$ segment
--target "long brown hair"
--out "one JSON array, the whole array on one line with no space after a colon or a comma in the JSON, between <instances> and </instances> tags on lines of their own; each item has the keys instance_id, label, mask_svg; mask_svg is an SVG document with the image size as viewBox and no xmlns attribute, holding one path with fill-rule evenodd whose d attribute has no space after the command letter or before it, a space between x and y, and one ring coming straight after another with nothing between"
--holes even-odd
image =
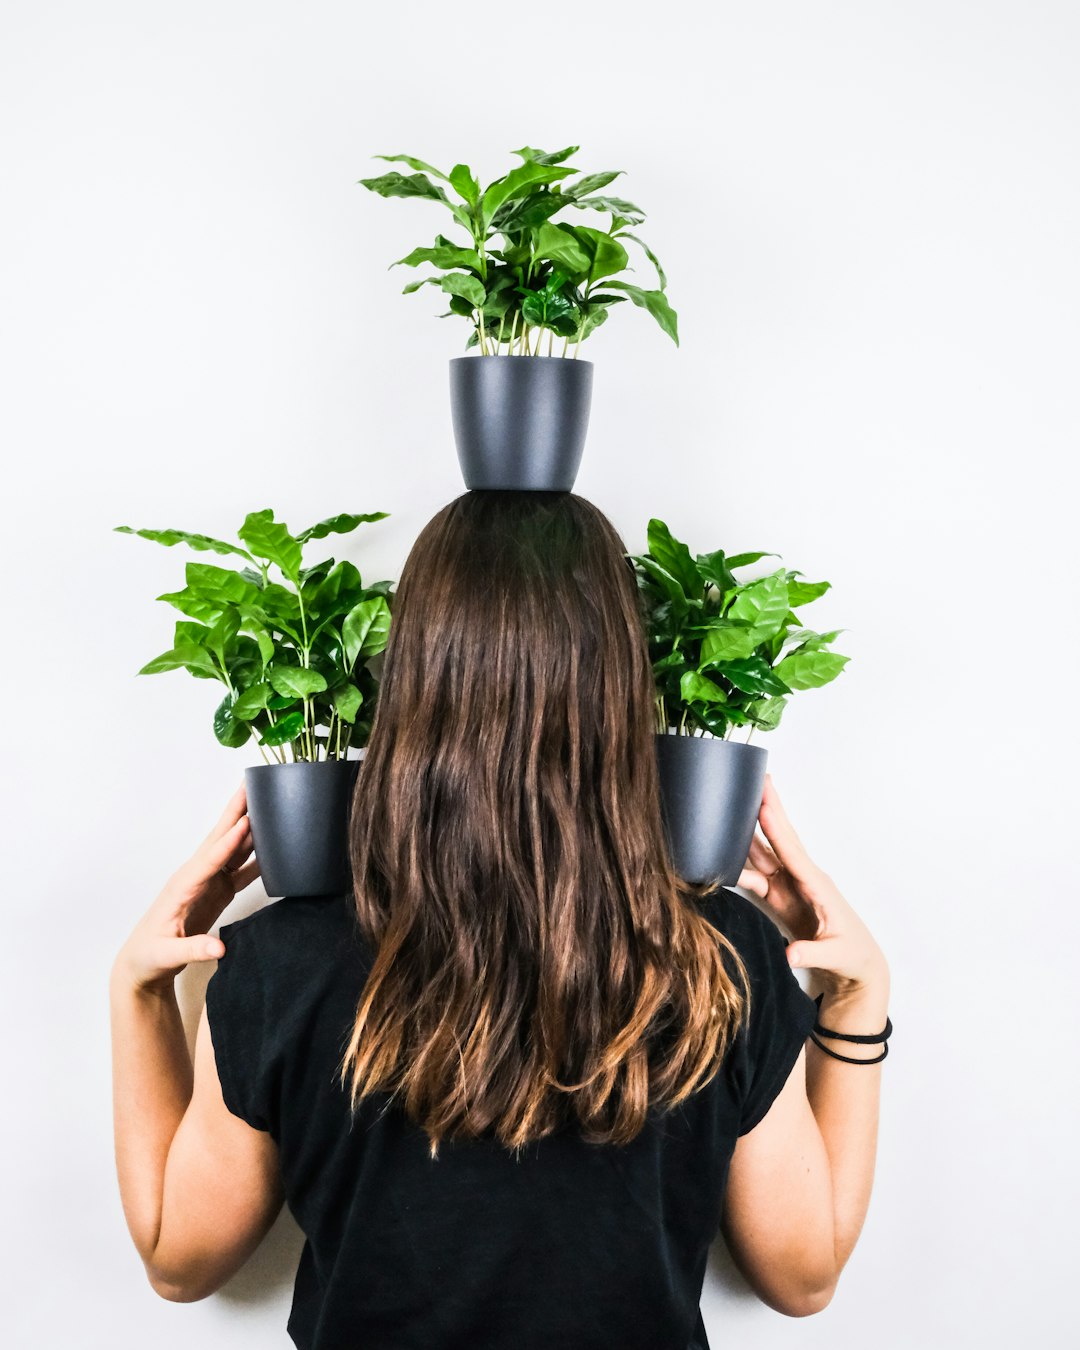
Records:
<instances>
[{"instance_id":1,"label":"long brown hair","mask_svg":"<svg viewBox=\"0 0 1080 1350\"><path fill-rule=\"evenodd\" d=\"M546 1136L573 1118L589 1141L626 1143L642 1129L650 1106L674 1107L713 1077L750 999L745 967L734 948L702 915L697 903L705 888L685 885L673 871L663 833L653 733L653 680L633 573L615 528L593 504L571 493L472 491L449 503L422 530L407 559L397 591L378 707L352 806L351 847L356 908L362 935L375 954L340 1071L354 1107L368 1094L388 1092L428 1134L434 1158L442 1138L494 1136L512 1150ZM724 950L732 956L741 986L725 966Z\"/></svg>"}]
</instances>

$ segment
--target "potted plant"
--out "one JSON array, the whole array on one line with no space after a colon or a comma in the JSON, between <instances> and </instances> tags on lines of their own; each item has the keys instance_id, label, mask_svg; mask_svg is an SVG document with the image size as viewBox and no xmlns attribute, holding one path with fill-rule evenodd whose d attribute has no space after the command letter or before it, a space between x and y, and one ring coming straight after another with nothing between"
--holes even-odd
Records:
<instances>
[{"instance_id":1,"label":"potted plant","mask_svg":"<svg viewBox=\"0 0 1080 1350\"><path fill-rule=\"evenodd\" d=\"M385 648L390 620L391 582L365 585L354 563L329 558L305 568L302 555L307 544L385 517L387 513L339 514L294 534L267 509L247 514L236 544L179 530L116 528L170 547L182 543L195 551L239 558L245 565L231 568L195 561L186 564L184 588L158 597L181 612L171 648L141 668L140 675L181 669L224 686L224 694L213 715L213 730L220 744L236 749L254 740L265 762L245 773L253 842L265 889L269 896L335 894L348 887L347 816L359 760L350 754L367 744L378 688L368 662Z\"/></svg>"},{"instance_id":2,"label":"potted plant","mask_svg":"<svg viewBox=\"0 0 1080 1350\"><path fill-rule=\"evenodd\" d=\"M637 572L656 684L656 741L665 825L676 870L688 881L735 885L747 859L762 797L768 751L748 742L754 731L776 729L792 692L824 686L838 676L850 658L827 649L843 629L822 633L803 627L796 611L828 591L830 582L804 582L801 572L783 568L742 582L733 573L774 554L757 551L728 556L721 550L693 556L660 519L649 521L647 553L631 558ZM731 739L737 727L748 727L746 740Z\"/></svg>"},{"instance_id":3,"label":"potted plant","mask_svg":"<svg viewBox=\"0 0 1080 1350\"><path fill-rule=\"evenodd\" d=\"M572 490L582 455L591 402L593 364L578 359L581 346L607 319L611 308L628 299L649 313L678 345L677 317L666 296L667 279L655 254L631 229L646 218L635 204L603 192L622 171L583 174L567 162L579 147L548 153L528 146L514 152L523 162L483 188L468 165L458 164L446 173L408 154L374 156L413 169L409 175L396 171L359 181L383 197L422 198L448 209L459 237L437 234L432 245L416 248L391 266L432 266L433 272L405 286L404 294L432 284L450 298L445 316L461 316L470 326L466 348L476 354L450 361L451 412L459 460L467 488ZM628 243L639 249L657 274L658 286L648 290L624 278L631 269ZM579 212L610 215L607 230L580 221Z\"/></svg>"}]
</instances>

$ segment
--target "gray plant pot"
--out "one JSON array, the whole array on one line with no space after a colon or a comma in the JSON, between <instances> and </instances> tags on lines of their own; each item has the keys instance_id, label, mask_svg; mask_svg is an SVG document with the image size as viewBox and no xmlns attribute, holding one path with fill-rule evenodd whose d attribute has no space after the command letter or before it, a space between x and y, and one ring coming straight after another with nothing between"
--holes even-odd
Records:
<instances>
[{"instance_id":1,"label":"gray plant pot","mask_svg":"<svg viewBox=\"0 0 1080 1350\"><path fill-rule=\"evenodd\" d=\"M268 897L336 895L351 888L351 873L348 857L348 816L360 761L352 760L249 767L245 772L249 820L262 883Z\"/></svg>"},{"instance_id":2,"label":"gray plant pot","mask_svg":"<svg viewBox=\"0 0 1080 1350\"><path fill-rule=\"evenodd\" d=\"M688 882L736 885L746 863L762 799L768 752L762 747L713 738L676 735L655 736L664 822L675 871Z\"/></svg>"},{"instance_id":3,"label":"gray plant pot","mask_svg":"<svg viewBox=\"0 0 1080 1350\"><path fill-rule=\"evenodd\" d=\"M459 462L468 489L571 491L580 465L590 414L593 373L592 362L572 358L497 355L460 357L450 360L450 392L453 426Z\"/></svg>"}]
</instances>

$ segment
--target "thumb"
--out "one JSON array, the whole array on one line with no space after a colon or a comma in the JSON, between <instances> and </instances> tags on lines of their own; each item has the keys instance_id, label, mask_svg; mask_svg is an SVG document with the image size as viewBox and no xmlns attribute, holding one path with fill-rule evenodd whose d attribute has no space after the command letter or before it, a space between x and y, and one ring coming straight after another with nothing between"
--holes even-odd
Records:
<instances>
[{"instance_id":1,"label":"thumb","mask_svg":"<svg viewBox=\"0 0 1080 1350\"><path fill-rule=\"evenodd\" d=\"M171 945L172 949L169 954L169 966L176 968L194 962L203 962L219 958L224 954L225 948L220 939L208 934L201 934L174 939Z\"/></svg>"},{"instance_id":2,"label":"thumb","mask_svg":"<svg viewBox=\"0 0 1080 1350\"><path fill-rule=\"evenodd\" d=\"M814 956L809 949L813 944L803 941L797 941L787 945L786 952L789 966L793 967L810 966Z\"/></svg>"}]
</instances>

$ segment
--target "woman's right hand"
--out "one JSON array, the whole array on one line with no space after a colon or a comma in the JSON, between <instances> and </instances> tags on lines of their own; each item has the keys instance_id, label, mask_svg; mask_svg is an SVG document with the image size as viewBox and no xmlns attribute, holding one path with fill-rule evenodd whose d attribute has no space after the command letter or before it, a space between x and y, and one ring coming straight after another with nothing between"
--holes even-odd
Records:
<instances>
[{"instance_id":1,"label":"woman's right hand","mask_svg":"<svg viewBox=\"0 0 1080 1350\"><path fill-rule=\"evenodd\" d=\"M789 964L818 971L827 994L845 998L864 989L879 992L890 981L886 958L867 928L827 874L812 862L781 805L770 775L766 774L759 823L768 843L755 834L746 864L736 885L757 895L795 939L787 947Z\"/></svg>"}]
</instances>

